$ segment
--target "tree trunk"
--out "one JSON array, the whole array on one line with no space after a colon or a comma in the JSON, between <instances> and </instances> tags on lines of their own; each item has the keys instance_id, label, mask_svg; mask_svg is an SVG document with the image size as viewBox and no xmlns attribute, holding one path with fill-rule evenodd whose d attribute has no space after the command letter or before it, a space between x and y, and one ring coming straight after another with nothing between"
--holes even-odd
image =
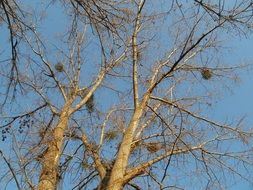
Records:
<instances>
[{"instance_id":1,"label":"tree trunk","mask_svg":"<svg viewBox=\"0 0 253 190\"><path fill-rule=\"evenodd\" d=\"M130 153L131 149L131 145L133 141L133 136L136 129L138 125L140 117L141 117L145 103L146 102L142 102L142 105L136 109L128 128L127 127L126 133L125 133L121 144L119 150L118 155L117 157L111 173L110 179L107 188L107 190L119 190L123 189L124 185L124 176L127 168L128 160Z\"/></svg>"},{"instance_id":2,"label":"tree trunk","mask_svg":"<svg viewBox=\"0 0 253 190\"><path fill-rule=\"evenodd\" d=\"M59 118L59 121L53 132L52 137L52 141L48 142L48 146L47 150L43 156L42 161L42 168L39 180L38 190L56 190L59 179L58 169L59 161L61 154L61 152L62 146L64 142L64 134L66 127L67 127L70 114L69 113L70 106L71 104L64 106Z\"/></svg>"}]
</instances>

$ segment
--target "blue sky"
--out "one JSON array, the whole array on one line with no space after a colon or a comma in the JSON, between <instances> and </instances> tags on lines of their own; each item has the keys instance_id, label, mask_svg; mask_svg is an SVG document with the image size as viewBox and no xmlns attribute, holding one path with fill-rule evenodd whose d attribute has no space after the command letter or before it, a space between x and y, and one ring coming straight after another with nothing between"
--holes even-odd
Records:
<instances>
[{"instance_id":1,"label":"blue sky","mask_svg":"<svg viewBox=\"0 0 253 190\"><path fill-rule=\"evenodd\" d=\"M246 116L245 121L248 126L253 126L253 100L252 102L253 94L253 73L252 66L250 66L249 69L240 72L239 78L239 82L231 87L231 92L225 92L222 99L218 100L215 106L217 111L215 114L220 115L225 119L228 115L229 118L237 118L241 116ZM236 39L232 40L228 43L226 45L231 48L231 53L226 53L225 56L226 56L225 60L232 63L236 63L236 62L240 63L253 64L253 35L249 35L248 38Z\"/></svg>"},{"instance_id":2,"label":"blue sky","mask_svg":"<svg viewBox=\"0 0 253 190\"><path fill-rule=\"evenodd\" d=\"M220 121L237 121L241 118L244 118L243 125L249 128L253 129L253 72L252 65L249 69L241 71L239 76L240 78L239 82L231 87L231 91L225 91L220 99L218 99L211 109L210 113L213 117ZM236 38L232 38L228 40L229 42L225 44L232 49L230 52L225 54L226 58L224 59L232 63L238 62L239 63L253 64L253 35L249 34L247 38L242 38L240 39ZM253 189L253 187L247 183L242 180L238 180L238 184L230 186L229 190L235 190L239 189L244 190L249 190ZM253 147L253 142L250 142L252 145Z\"/></svg>"}]
</instances>

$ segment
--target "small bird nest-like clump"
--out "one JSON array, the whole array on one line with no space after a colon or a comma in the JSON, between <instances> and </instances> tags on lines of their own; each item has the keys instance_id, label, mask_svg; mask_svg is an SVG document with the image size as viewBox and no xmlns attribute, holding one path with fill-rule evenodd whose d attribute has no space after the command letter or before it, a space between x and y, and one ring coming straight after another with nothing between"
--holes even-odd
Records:
<instances>
[{"instance_id":1,"label":"small bird nest-like clump","mask_svg":"<svg viewBox=\"0 0 253 190\"><path fill-rule=\"evenodd\" d=\"M90 98L89 98L85 104L86 107L89 113L90 113L94 112L95 108L95 98L93 93ZM84 88L84 89L78 91L77 93L78 97L79 95L81 99L82 97L82 99L86 97L89 92L89 89L88 88Z\"/></svg>"},{"instance_id":2,"label":"small bird nest-like clump","mask_svg":"<svg viewBox=\"0 0 253 190\"><path fill-rule=\"evenodd\" d=\"M95 108L95 99L93 93L90 98L87 100L86 104L85 104L88 111L90 113L94 112Z\"/></svg>"},{"instance_id":3,"label":"small bird nest-like clump","mask_svg":"<svg viewBox=\"0 0 253 190\"><path fill-rule=\"evenodd\" d=\"M150 153L154 153L160 150L162 147L160 143L151 142L151 143L146 144L146 148Z\"/></svg>"},{"instance_id":4,"label":"small bird nest-like clump","mask_svg":"<svg viewBox=\"0 0 253 190\"><path fill-rule=\"evenodd\" d=\"M133 150L140 147L142 144L142 142L141 141L137 141L132 144L131 145L131 149Z\"/></svg>"},{"instance_id":5,"label":"small bird nest-like clump","mask_svg":"<svg viewBox=\"0 0 253 190\"><path fill-rule=\"evenodd\" d=\"M87 161L83 161L82 163L82 167L86 169L87 169L91 166L90 165Z\"/></svg>"},{"instance_id":6,"label":"small bird nest-like clump","mask_svg":"<svg viewBox=\"0 0 253 190\"><path fill-rule=\"evenodd\" d=\"M211 70L207 68L203 68L201 71L202 78L206 80L207 80L211 79L212 75L212 74Z\"/></svg>"},{"instance_id":7,"label":"small bird nest-like clump","mask_svg":"<svg viewBox=\"0 0 253 190\"><path fill-rule=\"evenodd\" d=\"M89 93L89 89L87 88L82 88L84 89L80 89L77 93L77 95L81 97L81 98L85 98L85 96Z\"/></svg>"},{"instance_id":8,"label":"small bird nest-like clump","mask_svg":"<svg viewBox=\"0 0 253 190\"><path fill-rule=\"evenodd\" d=\"M114 130L109 130L111 131L107 131L105 134L105 139L111 140L115 140L113 139L117 138L118 134L118 131Z\"/></svg>"},{"instance_id":9,"label":"small bird nest-like clump","mask_svg":"<svg viewBox=\"0 0 253 190\"><path fill-rule=\"evenodd\" d=\"M63 64L59 62L59 64L58 62L55 66L56 71L61 72L65 71L64 70L64 65Z\"/></svg>"}]
</instances>

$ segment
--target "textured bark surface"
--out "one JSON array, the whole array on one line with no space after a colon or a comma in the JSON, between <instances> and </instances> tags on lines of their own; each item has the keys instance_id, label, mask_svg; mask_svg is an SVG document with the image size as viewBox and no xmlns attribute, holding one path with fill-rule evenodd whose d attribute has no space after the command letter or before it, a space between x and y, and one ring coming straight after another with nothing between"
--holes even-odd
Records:
<instances>
[{"instance_id":1,"label":"textured bark surface","mask_svg":"<svg viewBox=\"0 0 253 190\"><path fill-rule=\"evenodd\" d=\"M48 148L46 152L43 157L41 174L40 177L39 181L38 190L53 190L57 188L58 181L59 179L58 170L58 166L61 153L62 146L64 141L64 132L68 124L69 116L69 109L70 105L64 107L59 119L59 121L56 127L53 132L52 136L52 140L48 143Z\"/></svg>"},{"instance_id":2,"label":"textured bark surface","mask_svg":"<svg viewBox=\"0 0 253 190\"><path fill-rule=\"evenodd\" d=\"M119 149L118 155L112 170L110 179L108 185L107 189L110 190L118 190L123 189L125 180L124 179L125 173L127 168L129 156L131 151L131 145L133 141L134 134L139 123L139 120L142 114L147 101L147 97L150 95L148 94L147 93L141 104L136 109L131 121L125 134Z\"/></svg>"}]
</instances>

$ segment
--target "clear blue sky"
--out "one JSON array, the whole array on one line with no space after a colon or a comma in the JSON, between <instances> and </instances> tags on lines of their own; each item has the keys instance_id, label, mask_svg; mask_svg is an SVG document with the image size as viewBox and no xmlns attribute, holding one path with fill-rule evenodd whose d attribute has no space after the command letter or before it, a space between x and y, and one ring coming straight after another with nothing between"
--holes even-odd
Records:
<instances>
[{"instance_id":1,"label":"clear blue sky","mask_svg":"<svg viewBox=\"0 0 253 190\"><path fill-rule=\"evenodd\" d=\"M237 118L241 116L246 116L245 120L245 124L253 127L253 83L253 72L252 67L248 70L240 72L240 81L235 85L231 86L231 92L225 91L223 98L217 102L218 103L215 105L217 112L214 113L219 117L223 117L224 119L229 118ZM249 35L247 39L244 38L240 39L233 39L228 43L226 45L231 48L231 53L225 54L225 60L232 63L242 63L253 64L253 35Z\"/></svg>"},{"instance_id":2,"label":"clear blue sky","mask_svg":"<svg viewBox=\"0 0 253 190\"><path fill-rule=\"evenodd\" d=\"M231 93L227 92L223 95L222 99L217 101L213 112L214 116L221 120L235 121L245 116L243 124L249 128L253 129L253 71L251 66L251 70L245 71L240 72L240 82L236 85L232 86ZM232 40L228 45L232 50L231 54L226 54L228 61L235 62L243 62L253 64L253 35L249 35L249 36L246 40L245 38ZM252 190L253 187L241 180L237 185L233 186L228 190ZM250 142L252 147L253 147L253 142Z\"/></svg>"}]
</instances>

